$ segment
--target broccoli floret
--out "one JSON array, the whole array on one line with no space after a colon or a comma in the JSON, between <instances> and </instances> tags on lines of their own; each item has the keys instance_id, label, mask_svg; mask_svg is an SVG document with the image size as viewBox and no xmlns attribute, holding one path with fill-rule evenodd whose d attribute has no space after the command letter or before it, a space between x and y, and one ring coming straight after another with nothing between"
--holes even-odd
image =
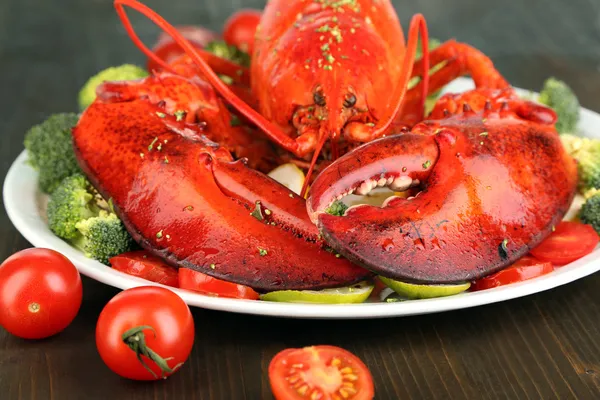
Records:
<instances>
[{"instance_id":1,"label":"broccoli floret","mask_svg":"<svg viewBox=\"0 0 600 400\"><path fill-rule=\"evenodd\" d=\"M248 53L244 52L235 46L227 44L226 42L219 40L209 42L205 47L205 50L216 55L220 57L228 60L245 67L250 67L250 57Z\"/></svg>"},{"instance_id":2,"label":"broccoli floret","mask_svg":"<svg viewBox=\"0 0 600 400\"><path fill-rule=\"evenodd\" d=\"M566 150L577 162L579 178L579 187L580 191L585 192L591 189L600 189L600 140L581 137L569 134L560 135L562 143Z\"/></svg>"},{"instance_id":3,"label":"broccoli floret","mask_svg":"<svg viewBox=\"0 0 600 400\"><path fill-rule=\"evenodd\" d=\"M120 66L108 68L91 77L80 90L78 100L80 109L83 110L89 106L96 98L96 88L102 83L106 81L118 81L133 80L147 77L149 75L147 71L139 66L129 64L125 64Z\"/></svg>"},{"instance_id":4,"label":"broccoli floret","mask_svg":"<svg viewBox=\"0 0 600 400\"><path fill-rule=\"evenodd\" d=\"M332 205L325 210L327 213L332 215L339 216L343 216L345 212L348 208L348 206L342 202L338 200L336 200Z\"/></svg>"},{"instance_id":5,"label":"broccoli floret","mask_svg":"<svg viewBox=\"0 0 600 400\"><path fill-rule=\"evenodd\" d=\"M28 163L39 172L38 184L41 190L46 193L52 193L63 179L80 171L73 149L71 129L78 121L78 115L71 113L54 114L42 123L32 127L25 135L24 145L28 153Z\"/></svg>"},{"instance_id":6,"label":"broccoli floret","mask_svg":"<svg viewBox=\"0 0 600 400\"><path fill-rule=\"evenodd\" d=\"M548 78L545 82L538 98L539 102L551 108L557 113L558 119L556 124L556 128L559 133L572 133L576 131L580 116L580 104L577 97L569 86L565 82L552 78Z\"/></svg>"},{"instance_id":7,"label":"broccoli floret","mask_svg":"<svg viewBox=\"0 0 600 400\"><path fill-rule=\"evenodd\" d=\"M106 202L95 190L85 176L76 174L65 179L50 197L47 210L48 220L50 229L59 237L68 241L85 253L86 257L93 258L107 265L110 258L132 249L135 244L119 218L112 211L111 202Z\"/></svg>"},{"instance_id":8,"label":"broccoli floret","mask_svg":"<svg viewBox=\"0 0 600 400\"><path fill-rule=\"evenodd\" d=\"M132 250L134 243L131 237L116 214L101 210L97 216L83 220L77 223L76 226L80 234L72 243L76 247L83 251L86 257L94 259L104 264L109 265L109 259L113 257L126 252Z\"/></svg>"},{"instance_id":9,"label":"broccoli floret","mask_svg":"<svg viewBox=\"0 0 600 400\"><path fill-rule=\"evenodd\" d=\"M581 222L585 224L590 224L600 235L600 190L592 189L585 193L586 202L582 206L579 214L579 218Z\"/></svg>"},{"instance_id":10,"label":"broccoli floret","mask_svg":"<svg viewBox=\"0 0 600 400\"><path fill-rule=\"evenodd\" d=\"M47 210L48 221L50 229L59 237L68 240L75 239L78 235L78 231L76 225L81 221L98 215L99 209L96 205L95 198L92 192L90 183L82 174L77 174L68 177L59 185L49 199Z\"/></svg>"}]
</instances>

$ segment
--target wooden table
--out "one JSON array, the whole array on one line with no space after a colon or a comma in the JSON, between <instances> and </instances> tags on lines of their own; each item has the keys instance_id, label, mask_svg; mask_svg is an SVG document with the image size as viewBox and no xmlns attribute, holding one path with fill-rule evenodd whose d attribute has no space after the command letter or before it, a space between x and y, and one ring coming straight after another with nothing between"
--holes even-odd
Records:
<instances>
[{"instance_id":1,"label":"wooden table","mask_svg":"<svg viewBox=\"0 0 600 400\"><path fill-rule=\"evenodd\" d=\"M368 364L375 378L377 399L516 399L587 399L600 398L600 273L564 287L504 303L441 314L384 320L324 321L273 319L193 309L197 331L194 351L183 369L166 381L147 384L125 381L107 370L97 354L94 341L95 322L102 307L118 291L86 278L84 282L84 302L78 317L64 333L47 340L28 342L13 337L0 329L0 399L132 399L153 398L192 399L271 399L266 372L269 361L280 349L316 344L333 344L352 350ZM12 160L21 152L24 130L54 112L75 110L77 91L86 78L101 68L126 62L144 62L139 52L131 45L107 0L3 0L0 4L0 176L4 176ZM600 5L597 0L559 1L510 1L496 2L461 0L450 3L442 0L413 1L395 2L405 25L410 15L421 10L428 18L433 36L444 38L452 36L473 43L492 56L499 69L517 86L537 90L544 78L553 74L571 83L585 106L600 112ZM241 6L262 6L262 1L179 0L170 2L147 2L177 23L199 23L218 28L230 11ZM0 206L0 260L29 245L13 227ZM141 36L150 42L157 36L150 24L135 17Z\"/></svg>"}]
</instances>

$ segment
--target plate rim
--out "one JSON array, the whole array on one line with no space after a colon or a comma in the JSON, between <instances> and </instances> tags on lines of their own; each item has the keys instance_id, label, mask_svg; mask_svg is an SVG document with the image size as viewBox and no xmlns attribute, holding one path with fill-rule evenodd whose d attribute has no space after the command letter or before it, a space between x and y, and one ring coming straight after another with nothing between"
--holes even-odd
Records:
<instances>
[{"instance_id":1,"label":"plate rim","mask_svg":"<svg viewBox=\"0 0 600 400\"><path fill-rule=\"evenodd\" d=\"M388 318L442 312L485 305L527 296L556 288L592 274L600 270L600 247L588 255L547 275L518 283L478 292L470 292L452 296L431 299L411 300L392 303L332 304L283 303L214 297L166 286L125 274L86 257L80 252L53 234L38 211L39 191L37 187L37 173L26 163L27 153L23 150L9 168L3 186L3 199L7 215L15 227L29 243L36 247L50 248L60 252L70 259L82 274L107 285L122 289L148 285L165 287L177 293L188 305L213 310L275 317L313 319L347 319ZM600 126L600 114L582 107L581 112L581 125ZM444 91L463 91L472 86L472 80L465 78L460 78L448 85ZM528 90L514 88L519 92L536 94Z\"/></svg>"}]
</instances>

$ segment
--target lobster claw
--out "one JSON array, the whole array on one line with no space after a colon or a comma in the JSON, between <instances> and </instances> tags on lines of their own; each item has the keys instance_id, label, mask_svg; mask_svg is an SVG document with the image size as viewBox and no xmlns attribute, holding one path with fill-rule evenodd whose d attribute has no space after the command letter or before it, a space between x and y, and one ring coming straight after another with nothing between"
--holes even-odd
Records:
<instances>
[{"instance_id":1,"label":"lobster claw","mask_svg":"<svg viewBox=\"0 0 600 400\"><path fill-rule=\"evenodd\" d=\"M307 205L310 217L318 226L325 240L337 251L350 260L386 277L417 283L457 283L479 278L502 268L517 260L547 236L567 211L575 193L576 173L574 162L565 152L552 125L518 117L525 114L521 103L515 115L502 115L491 108L478 113L471 111L444 120L424 122L414 127L411 133L383 138L362 146L340 158L321 173L312 186ZM390 197L381 207L363 205L349 208L344 216L334 216L323 212L332 202L350 192L366 192L375 186L391 186L395 191L418 185L421 191L413 198Z\"/></svg>"},{"instance_id":2,"label":"lobster claw","mask_svg":"<svg viewBox=\"0 0 600 400\"><path fill-rule=\"evenodd\" d=\"M242 161L234 161L228 151L205 137L201 125L179 121L148 101L133 98L129 101L107 103L97 100L83 114L73 133L76 154L83 170L102 195L112 199L116 212L138 243L174 266L191 268L219 278L264 290L322 288L350 284L370 276L369 272L328 251L318 239L318 231L308 218L304 200L273 180L246 167Z\"/></svg>"}]
</instances>

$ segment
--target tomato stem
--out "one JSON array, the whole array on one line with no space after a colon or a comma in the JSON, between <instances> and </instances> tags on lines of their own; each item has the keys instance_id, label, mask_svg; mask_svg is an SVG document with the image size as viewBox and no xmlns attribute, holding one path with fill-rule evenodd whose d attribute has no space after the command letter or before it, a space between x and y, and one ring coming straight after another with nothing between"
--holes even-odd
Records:
<instances>
[{"instance_id":1,"label":"tomato stem","mask_svg":"<svg viewBox=\"0 0 600 400\"><path fill-rule=\"evenodd\" d=\"M161 378L166 378L165 373L171 374L184 363L177 364L174 368L169 368L168 361L173 358L163 358L146 345L144 330L151 330L156 338L156 332L154 328L150 326L139 326L130 329L123 333L122 338L123 342L136 354L136 356L145 369L149 371L155 379L159 377L156 374L146 363L142 357L142 355L146 357L152 361L161 369L162 373Z\"/></svg>"}]
</instances>

